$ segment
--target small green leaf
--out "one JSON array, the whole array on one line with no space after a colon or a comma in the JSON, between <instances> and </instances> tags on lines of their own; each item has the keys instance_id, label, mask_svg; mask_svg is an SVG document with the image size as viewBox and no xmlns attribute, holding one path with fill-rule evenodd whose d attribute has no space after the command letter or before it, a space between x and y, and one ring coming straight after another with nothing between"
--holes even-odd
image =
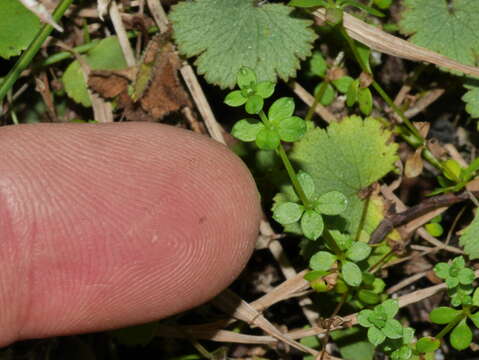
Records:
<instances>
[{"instance_id":1,"label":"small green leaf","mask_svg":"<svg viewBox=\"0 0 479 360\"><path fill-rule=\"evenodd\" d=\"M359 267L354 263L353 262L345 261L342 265L341 272L345 282L349 285L355 287L359 286L361 284L362 280L362 273Z\"/></svg>"},{"instance_id":2,"label":"small green leaf","mask_svg":"<svg viewBox=\"0 0 479 360\"><path fill-rule=\"evenodd\" d=\"M382 331L386 336L387 337L391 339L398 339L402 337L403 335L403 328L401 324L398 320L392 319L388 319L388 320L385 325L382 329Z\"/></svg>"},{"instance_id":3,"label":"small green leaf","mask_svg":"<svg viewBox=\"0 0 479 360\"><path fill-rule=\"evenodd\" d=\"M301 228L304 234L307 238L311 240L315 240L319 238L323 232L324 226L323 218L320 214L313 210L308 210L304 212L304 213L301 219Z\"/></svg>"},{"instance_id":4,"label":"small green leaf","mask_svg":"<svg viewBox=\"0 0 479 360\"><path fill-rule=\"evenodd\" d=\"M463 350L467 348L471 344L472 340L472 332L466 322L466 319L463 319L452 331L450 335L450 342L453 347L457 350Z\"/></svg>"},{"instance_id":5,"label":"small green leaf","mask_svg":"<svg viewBox=\"0 0 479 360\"><path fill-rule=\"evenodd\" d=\"M302 119L296 116L292 116L281 121L277 126L278 132L281 139L286 142L293 142L297 141L303 137L306 132L306 122Z\"/></svg>"},{"instance_id":6,"label":"small green leaf","mask_svg":"<svg viewBox=\"0 0 479 360\"><path fill-rule=\"evenodd\" d=\"M374 0L374 4L381 9L385 10L390 8L391 5L393 0Z\"/></svg>"},{"instance_id":7,"label":"small green leaf","mask_svg":"<svg viewBox=\"0 0 479 360\"><path fill-rule=\"evenodd\" d=\"M369 327L367 335L368 335L368 339L373 345L377 346L382 343L383 343L386 338L386 336L378 329L374 327Z\"/></svg>"},{"instance_id":8,"label":"small green leaf","mask_svg":"<svg viewBox=\"0 0 479 360\"><path fill-rule=\"evenodd\" d=\"M365 66L368 73L371 74L373 73L370 65L370 61L369 61L371 53L371 49L367 46L359 42L356 42L358 54L361 60Z\"/></svg>"},{"instance_id":9,"label":"small green leaf","mask_svg":"<svg viewBox=\"0 0 479 360\"><path fill-rule=\"evenodd\" d=\"M251 95L253 96L249 96L247 100L245 105L245 109L248 114L257 114L262 110L264 103L264 101L262 97L258 95Z\"/></svg>"},{"instance_id":10,"label":"small green leaf","mask_svg":"<svg viewBox=\"0 0 479 360\"><path fill-rule=\"evenodd\" d=\"M404 327L403 329L403 333L402 340L403 344L411 344L414 339L415 335L415 329L414 329L410 327Z\"/></svg>"},{"instance_id":11,"label":"small green leaf","mask_svg":"<svg viewBox=\"0 0 479 360\"><path fill-rule=\"evenodd\" d=\"M449 159L442 163L443 168L444 170L444 174L448 179L452 181L457 182L460 180L461 172L462 169L458 162L452 159Z\"/></svg>"},{"instance_id":12,"label":"small green leaf","mask_svg":"<svg viewBox=\"0 0 479 360\"><path fill-rule=\"evenodd\" d=\"M92 70L119 70L127 67L119 42L116 36L111 36L103 39L93 48L86 54L85 59ZM91 107L91 102L83 72L78 61L74 60L67 68L62 76L62 80L65 90L70 98L86 107Z\"/></svg>"},{"instance_id":13,"label":"small green leaf","mask_svg":"<svg viewBox=\"0 0 479 360\"><path fill-rule=\"evenodd\" d=\"M352 246L352 247L348 249L346 253L346 257L351 260L357 262L361 261L367 258L371 252L371 247L370 247L365 243L360 241L356 241Z\"/></svg>"},{"instance_id":14,"label":"small green leaf","mask_svg":"<svg viewBox=\"0 0 479 360\"><path fill-rule=\"evenodd\" d=\"M289 97L282 97L274 102L269 109L268 113L268 117L271 122L275 122L279 124L283 120L292 116L294 112L295 107L294 100Z\"/></svg>"},{"instance_id":15,"label":"small green leaf","mask_svg":"<svg viewBox=\"0 0 479 360\"><path fill-rule=\"evenodd\" d=\"M313 270L315 271L311 271L306 274L305 273L304 279L310 282L311 282L323 277L329 273L328 271L320 270Z\"/></svg>"},{"instance_id":16,"label":"small green leaf","mask_svg":"<svg viewBox=\"0 0 479 360\"><path fill-rule=\"evenodd\" d=\"M442 279L446 279L449 275L449 273L450 265L446 263L442 262L437 264L436 264L434 268L434 273L435 271L436 275Z\"/></svg>"},{"instance_id":17,"label":"small green leaf","mask_svg":"<svg viewBox=\"0 0 479 360\"><path fill-rule=\"evenodd\" d=\"M474 323L475 327L479 329L479 311L475 313L470 315L469 317L472 321Z\"/></svg>"},{"instance_id":18,"label":"small green leaf","mask_svg":"<svg viewBox=\"0 0 479 360\"><path fill-rule=\"evenodd\" d=\"M380 296L372 291L368 290L360 289L357 294L358 298L363 304L372 305L377 304L380 300Z\"/></svg>"},{"instance_id":19,"label":"small green leaf","mask_svg":"<svg viewBox=\"0 0 479 360\"><path fill-rule=\"evenodd\" d=\"M18 1L4 0L0 2L0 57L7 59L13 56L20 55L21 51L27 48L27 47L34 38L41 25L38 18Z\"/></svg>"},{"instance_id":20,"label":"small green leaf","mask_svg":"<svg viewBox=\"0 0 479 360\"><path fill-rule=\"evenodd\" d=\"M307 173L301 170L298 173L297 177L300 184L302 188L304 193L308 199L312 197L314 194L315 190L315 186L313 178Z\"/></svg>"},{"instance_id":21,"label":"small green leaf","mask_svg":"<svg viewBox=\"0 0 479 360\"><path fill-rule=\"evenodd\" d=\"M326 9L326 23L331 26L335 26L343 22L343 11L341 8L328 6Z\"/></svg>"},{"instance_id":22,"label":"small green leaf","mask_svg":"<svg viewBox=\"0 0 479 360\"><path fill-rule=\"evenodd\" d=\"M432 337L424 337L420 339L419 339L416 344L416 350L421 353L428 353L436 351L439 348L440 344L440 340L436 339Z\"/></svg>"},{"instance_id":23,"label":"small green leaf","mask_svg":"<svg viewBox=\"0 0 479 360\"><path fill-rule=\"evenodd\" d=\"M384 301L380 306L384 311L391 320L396 315L399 310L399 306L397 300L391 299Z\"/></svg>"},{"instance_id":24,"label":"small green leaf","mask_svg":"<svg viewBox=\"0 0 479 360\"><path fill-rule=\"evenodd\" d=\"M478 259L479 257L479 241L477 241L477 235L479 232L479 212L476 212L474 218L470 224L466 227L459 239L460 245L464 247L464 252L468 255L471 260Z\"/></svg>"},{"instance_id":25,"label":"small green leaf","mask_svg":"<svg viewBox=\"0 0 479 360\"><path fill-rule=\"evenodd\" d=\"M364 327L368 328L374 326L374 325L369 319L373 313L373 311L368 309L367 309L359 312L357 319L359 324Z\"/></svg>"},{"instance_id":26,"label":"small green leaf","mask_svg":"<svg viewBox=\"0 0 479 360\"><path fill-rule=\"evenodd\" d=\"M257 146L261 149L268 150L273 150L277 148L280 144L280 138L277 132L274 130L264 127L258 133L256 138L256 142Z\"/></svg>"},{"instance_id":27,"label":"small green leaf","mask_svg":"<svg viewBox=\"0 0 479 360\"><path fill-rule=\"evenodd\" d=\"M354 79L349 76L342 76L341 78L333 80L332 83L340 93L346 94L347 93L349 88L354 80Z\"/></svg>"},{"instance_id":28,"label":"small green leaf","mask_svg":"<svg viewBox=\"0 0 479 360\"><path fill-rule=\"evenodd\" d=\"M319 251L311 257L309 264L309 267L314 270L323 271L329 271L337 259L335 255L329 252L325 251Z\"/></svg>"},{"instance_id":29,"label":"small green leaf","mask_svg":"<svg viewBox=\"0 0 479 360\"><path fill-rule=\"evenodd\" d=\"M432 310L429 316L430 320L434 323L439 324L447 324L454 320L460 313L462 311L447 307L439 307Z\"/></svg>"},{"instance_id":30,"label":"small green leaf","mask_svg":"<svg viewBox=\"0 0 479 360\"><path fill-rule=\"evenodd\" d=\"M359 89L359 80L357 79L352 82L351 83L348 89L346 96L346 103L348 107L352 106L357 102Z\"/></svg>"},{"instance_id":31,"label":"small green leaf","mask_svg":"<svg viewBox=\"0 0 479 360\"><path fill-rule=\"evenodd\" d=\"M475 288L477 289L475 290L472 298L472 305L477 306L479 306L479 288Z\"/></svg>"},{"instance_id":32,"label":"small green leaf","mask_svg":"<svg viewBox=\"0 0 479 360\"><path fill-rule=\"evenodd\" d=\"M358 99L359 107L361 112L366 115L370 115L372 111L373 105L373 100L371 92L369 88L360 88L358 91Z\"/></svg>"},{"instance_id":33,"label":"small green leaf","mask_svg":"<svg viewBox=\"0 0 479 360\"><path fill-rule=\"evenodd\" d=\"M425 227L426 231L431 235L435 237L438 237L442 235L443 233L443 227L438 223L429 223L425 225Z\"/></svg>"},{"instance_id":34,"label":"small green leaf","mask_svg":"<svg viewBox=\"0 0 479 360\"><path fill-rule=\"evenodd\" d=\"M326 61L320 52L316 51L315 51L312 56L310 62L310 69L313 74L320 77L324 77L326 75L327 67L327 63Z\"/></svg>"},{"instance_id":35,"label":"small green leaf","mask_svg":"<svg viewBox=\"0 0 479 360\"><path fill-rule=\"evenodd\" d=\"M459 282L463 285L467 285L472 284L475 278L475 275L473 270L468 268L464 268L460 270L458 274L458 278Z\"/></svg>"},{"instance_id":36,"label":"small green leaf","mask_svg":"<svg viewBox=\"0 0 479 360\"><path fill-rule=\"evenodd\" d=\"M365 11L370 14L374 16L380 17L384 17L385 15L381 12L369 6L363 4L357 1L353 0L343 0L342 3L344 5L348 5L353 6Z\"/></svg>"},{"instance_id":37,"label":"small green leaf","mask_svg":"<svg viewBox=\"0 0 479 360\"><path fill-rule=\"evenodd\" d=\"M323 86L324 88L323 93L319 101L323 106L327 106L331 104L333 101L336 95L335 91L331 84L328 82L322 82L315 87L314 92L315 97L321 89Z\"/></svg>"},{"instance_id":38,"label":"small green leaf","mask_svg":"<svg viewBox=\"0 0 479 360\"><path fill-rule=\"evenodd\" d=\"M285 202L276 207L273 214L273 218L278 222L283 225L291 224L298 221L303 213L304 209L303 206L296 203L290 202Z\"/></svg>"},{"instance_id":39,"label":"small green leaf","mask_svg":"<svg viewBox=\"0 0 479 360\"><path fill-rule=\"evenodd\" d=\"M259 82L256 86L256 93L264 99L268 98L274 93L275 87L275 83L274 83L270 81L261 81L263 82Z\"/></svg>"},{"instance_id":40,"label":"small green leaf","mask_svg":"<svg viewBox=\"0 0 479 360\"><path fill-rule=\"evenodd\" d=\"M303 8L324 6L328 6L328 4L326 0L293 0L287 5L290 6L299 7Z\"/></svg>"},{"instance_id":41,"label":"small green leaf","mask_svg":"<svg viewBox=\"0 0 479 360\"><path fill-rule=\"evenodd\" d=\"M391 355L391 360L408 360L411 358L412 354L412 349L407 345L403 345L398 349L394 351Z\"/></svg>"},{"instance_id":42,"label":"small green leaf","mask_svg":"<svg viewBox=\"0 0 479 360\"><path fill-rule=\"evenodd\" d=\"M339 232L341 231L335 230L330 230L329 232L341 250L346 251L353 243L353 241L350 235Z\"/></svg>"},{"instance_id":43,"label":"small green leaf","mask_svg":"<svg viewBox=\"0 0 479 360\"><path fill-rule=\"evenodd\" d=\"M345 195L338 191L330 191L320 196L315 207L316 210L321 213L327 215L337 215L345 211L347 207L348 201Z\"/></svg>"},{"instance_id":44,"label":"small green leaf","mask_svg":"<svg viewBox=\"0 0 479 360\"><path fill-rule=\"evenodd\" d=\"M242 105L246 103L247 99L248 98L244 97L241 90L237 90L230 92L226 97L224 103L232 107L237 107Z\"/></svg>"},{"instance_id":45,"label":"small green leaf","mask_svg":"<svg viewBox=\"0 0 479 360\"><path fill-rule=\"evenodd\" d=\"M455 277L449 277L445 279L445 281L449 289L455 288L455 287L459 285L459 279Z\"/></svg>"},{"instance_id":46,"label":"small green leaf","mask_svg":"<svg viewBox=\"0 0 479 360\"><path fill-rule=\"evenodd\" d=\"M248 142L256 140L256 138L260 130L264 128L264 124L256 119L247 118L238 121L233 127L231 132L234 137L238 139L243 141Z\"/></svg>"},{"instance_id":47,"label":"small green leaf","mask_svg":"<svg viewBox=\"0 0 479 360\"><path fill-rule=\"evenodd\" d=\"M254 71L251 68L247 67L241 67L238 73L237 78L237 83L240 89L244 89L249 87L253 87L256 83L256 75Z\"/></svg>"}]
</instances>

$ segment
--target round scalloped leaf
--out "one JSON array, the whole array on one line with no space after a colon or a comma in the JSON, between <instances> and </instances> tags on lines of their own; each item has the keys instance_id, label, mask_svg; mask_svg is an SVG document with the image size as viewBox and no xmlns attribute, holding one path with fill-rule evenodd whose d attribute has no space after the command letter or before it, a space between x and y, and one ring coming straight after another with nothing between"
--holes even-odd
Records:
<instances>
[{"instance_id":1,"label":"round scalloped leaf","mask_svg":"<svg viewBox=\"0 0 479 360\"><path fill-rule=\"evenodd\" d=\"M317 194L320 196L331 191L338 191L345 195L348 200L348 207L339 215L348 221L346 228L342 227L341 231L356 235L361 222L365 201L358 196L359 192L381 178L394 168L394 163L397 158L396 151L398 146L390 141L391 132L383 129L380 122L372 118L368 118L364 120L357 116L345 118L340 122L331 124L326 130L316 128L307 132L305 136L295 144L291 156L300 169L305 171L313 177ZM373 200L374 196L370 199L363 230L369 233L375 228L382 218L380 203Z\"/></svg>"},{"instance_id":2,"label":"round scalloped leaf","mask_svg":"<svg viewBox=\"0 0 479 360\"><path fill-rule=\"evenodd\" d=\"M405 34L413 34L409 39L414 43L449 57L464 64L475 66L477 59L476 55L479 51L479 38L475 31L479 26L479 1L449 0L405 0L404 5L404 10L400 24L401 31ZM466 110L474 117L479 117L478 85L476 81L465 87L469 90L463 98L466 103Z\"/></svg>"},{"instance_id":3,"label":"round scalloped leaf","mask_svg":"<svg viewBox=\"0 0 479 360\"><path fill-rule=\"evenodd\" d=\"M127 67L120 45L116 36L111 36L100 41L94 48L89 51L85 57L86 61L92 70L116 70L123 69ZM67 68L62 78L67 94L76 102L81 104L86 107L90 107L91 103L84 77L83 72L78 61L74 60Z\"/></svg>"},{"instance_id":4,"label":"round scalloped leaf","mask_svg":"<svg viewBox=\"0 0 479 360\"><path fill-rule=\"evenodd\" d=\"M199 73L204 75L206 80L223 88L233 88L236 82L236 75L242 66L247 66L254 70L259 81L267 80L275 82L277 77L286 80L295 75L301 61L311 54L312 44L317 36L309 27L313 22L289 16L293 8L280 4L256 4L256 0L197 0L195 1L184 1L173 7L170 16L173 26L175 40L181 53L188 57L199 56L195 62Z\"/></svg>"},{"instance_id":5,"label":"round scalloped leaf","mask_svg":"<svg viewBox=\"0 0 479 360\"><path fill-rule=\"evenodd\" d=\"M464 252L468 255L471 260L479 258L479 241L477 241L477 236L479 229L479 212L477 212L474 218L470 224L466 227L459 239L460 245L464 247Z\"/></svg>"},{"instance_id":6,"label":"round scalloped leaf","mask_svg":"<svg viewBox=\"0 0 479 360\"><path fill-rule=\"evenodd\" d=\"M4 0L0 2L0 56L7 59L13 56L19 55L31 42L40 28L41 24L38 18L18 1L16 0Z\"/></svg>"}]
</instances>

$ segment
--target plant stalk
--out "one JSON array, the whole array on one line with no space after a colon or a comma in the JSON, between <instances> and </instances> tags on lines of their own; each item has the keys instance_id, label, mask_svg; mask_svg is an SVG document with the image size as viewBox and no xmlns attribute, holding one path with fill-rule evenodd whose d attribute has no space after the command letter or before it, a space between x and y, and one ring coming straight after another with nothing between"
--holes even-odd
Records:
<instances>
[{"instance_id":1,"label":"plant stalk","mask_svg":"<svg viewBox=\"0 0 479 360\"><path fill-rule=\"evenodd\" d=\"M44 24L30 44L17 61L14 66L9 72L0 84L0 103L2 103L4 98L9 90L11 89L20 75L30 64L34 57L38 52L45 41L54 28L48 24ZM57 22L59 21L73 1L74 0L61 0L61 1L55 10L52 15L53 19Z\"/></svg>"},{"instance_id":2,"label":"plant stalk","mask_svg":"<svg viewBox=\"0 0 479 360\"><path fill-rule=\"evenodd\" d=\"M281 159L287 172L293 186L298 196L306 209L309 207L309 201L306 196L298 179L295 171L286 153L282 144L280 144L277 150L277 152Z\"/></svg>"}]
</instances>

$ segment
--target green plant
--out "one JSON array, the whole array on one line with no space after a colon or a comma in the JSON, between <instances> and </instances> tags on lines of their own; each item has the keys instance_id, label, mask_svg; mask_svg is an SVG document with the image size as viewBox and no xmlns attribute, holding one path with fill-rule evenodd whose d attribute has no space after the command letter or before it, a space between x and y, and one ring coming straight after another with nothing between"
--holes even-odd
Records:
<instances>
[{"instance_id":1,"label":"green plant","mask_svg":"<svg viewBox=\"0 0 479 360\"><path fill-rule=\"evenodd\" d=\"M130 44L136 46L138 67L147 69L147 76L132 80L123 54L125 41L113 35L110 23L77 15L86 9L90 15L97 10L95 1L75 2L75 11L66 12L72 0L61 0L52 17L63 22L65 33L54 33L17 0L0 1L0 55L9 71L0 80L3 123L20 123L49 121L96 122L92 95L96 90L86 78L85 68L104 73L103 81L121 78L131 102L127 112L117 96L102 99L116 111L111 114L115 120L144 107L139 93L162 93L160 86L181 75L177 68L155 82L152 77L166 69L165 59L176 52L193 61L197 75L203 75L205 81L200 81L219 121L238 141L226 141L248 164L258 184L266 215L274 231L262 228L261 240L266 240L280 265L272 273L283 270L288 277L289 263L297 270L307 270L304 277L310 286L308 311L317 311L319 319L308 331L317 335L301 338L301 345L323 352L330 338L344 360L398 359L433 360L436 351L463 350L470 346L479 321L479 296L471 261L479 258L479 213L467 225L469 204L455 218L450 205L470 199L476 204L479 161L471 121L479 116L479 88L477 79L409 63L404 68L377 53L390 41L399 49L404 42L390 36L401 30L411 41L474 67L479 43L473 28L479 23L479 7L474 0L292 0L287 4L260 0L190 0L166 8L172 25L175 44L167 40L171 53L159 46L152 62L143 63L150 45L144 46L150 34L158 39L157 16L145 8L138 11L137 2L120 2ZM413 267L418 255L424 263L435 264L438 259L446 259L433 268L445 284L432 289L447 287L447 294L430 314L430 321L442 327L430 337L431 323L413 330L407 317L414 309L399 313L399 307L412 300L408 292L428 282L429 275L408 286L403 275ZM150 346L161 324L151 324L109 333L109 358L120 358L116 346ZM172 359L225 358L228 347L209 351L198 342L193 325L186 333L191 345L187 350L171 341L168 347L179 349ZM438 131L434 122L450 118L455 115L453 127L461 128L460 141L448 139L457 149L448 148L448 155L431 139ZM446 89L445 103L422 112L420 122L431 122L431 132L423 131L424 124L413 123L409 116L434 91ZM437 216L424 225L429 234L411 232L410 222L440 207L449 207L443 219ZM420 163L416 183L403 181L401 162L412 154ZM232 125L228 120L239 112L225 113L213 98L228 88L224 103L247 113ZM167 119L177 125L203 131L192 110L193 117ZM260 345L262 359L281 357L287 350ZM407 197L418 187L433 198ZM210 328L209 309L195 313ZM289 313L291 303L277 304L281 315ZM248 326L236 325L231 332L245 333ZM266 317L281 322L273 307ZM313 96L300 95L298 85L303 85ZM458 253L461 245L465 256L449 259L450 253ZM170 89L155 104L170 101ZM290 88L308 104L307 108L294 98ZM384 225L386 230L376 241L375 233ZM8 349L0 352L0 357L13 358ZM460 91L466 106L452 96ZM290 245L298 239L299 257ZM58 51L57 44L68 44L68 51ZM408 207L403 210L393 191ZM400 80L388 79L392 73L400 75ZM38 94L31 90L34 76ZM275 252L281 243L284 247L280 254ZM303 357L318 360L318 354ZM357 319L360 326L348 327ZM417 233L435 246L423 242ZM371 42L371 35L382 44Z\"/></svg>"},{"instance_id":2,"label":"green plant","mask_svg":"<svg viewBox=\"0 0 479 360\"><path fill-rule=\"evenodd\" d=\"M371 310L367 309L361 311L358 315L358 323L362 326L368 329L367 334L369 342L376 346L382 345L382 350L390 355L391 359L400 360L405 360L410 359L413 353L410 345L414 336L414 330L411 328L404 328L398 320L394 319L399 309L398 304L396 300L387 300L376 306Z\"/></svg>"},{"instance_id":3,"label":"green plant","mask_svg":"<svg viewBox=\"0 0 479 360\"><path fill-rule=\"evenodd\" d=\"M475 327L479 327L479 311L474 312L479 305L479 289L474 290L472 284L475 278L474 272L466 266L464 258L460 256L455 258L449 263L439 263L435 266L434 270L437 276L445 280L448 290L448 294L451 300L453 307L443 306L434 309L430 314L430 319L433 323L441 325L447 325L433 338L424 338L419 340L417 347L424 352L431 352L438 348L440 339L450 332L449 338L452 346L458 350L464 350L471 344L473 335L467 320L471 320ZM454 307L461 307L461 309L455 309Z\"/></svg>"}]
</instances>

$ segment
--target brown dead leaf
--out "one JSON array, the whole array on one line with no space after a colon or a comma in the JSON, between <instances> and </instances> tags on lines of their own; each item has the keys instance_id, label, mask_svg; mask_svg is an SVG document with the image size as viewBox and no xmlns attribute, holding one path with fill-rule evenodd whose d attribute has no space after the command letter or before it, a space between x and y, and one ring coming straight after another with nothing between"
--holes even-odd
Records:
<instances>
[{"instance_id":1,"label":"brown dead leaf","mask_svg":"<svg viewBox=\"0 0 479 360\"><path fill-rule=\"evenodd\" d=\"M479 191L479 177L477 177L467 183L466 188L469 191L474 192Z\"/></svg>"},{"instance_id":2,"label":"brown dead leaf","mask_svg":"<svg viewBox=\"0 0 479 360\"><path fill-rule=\"evenodd\" d=\"M134 67L118 71L93 71L90 75L88 82L89 87L103 97L109 99L116 98L119 107L123 109L125 117L132 121L158 121L171 112L179 111L182 107L191 106L189 98L178 77L177 72L181 66L181 62L172 45L167 35L157 35L151 40L146 49L141 63L138 67Z\"/></svg>"},{"instance_id":3,"label":"brown dead leaf","mask_svg":"<svg viewBox=\"0 0 479 360\"><path fill-rule=\"evenodd\" d=\"M421 154L423 149L423 147L419 147L411 156L409 156L406 162L404 170L404 175L408 178L413 178L418 176L422 173L424 166Z\"/></svg>"},{"instance_id":4,"label":"brown dead leaf","mask_svg":"<svg viewBox=\"0 0 479 360\"><path fill-rule=\"evenodd\" d=\"M418 121L413 123L415 127L416 127L420 134L423 138L426 138L429 132L430 128L430 122L420 122Z\"/></svg>"}]
</instances>

